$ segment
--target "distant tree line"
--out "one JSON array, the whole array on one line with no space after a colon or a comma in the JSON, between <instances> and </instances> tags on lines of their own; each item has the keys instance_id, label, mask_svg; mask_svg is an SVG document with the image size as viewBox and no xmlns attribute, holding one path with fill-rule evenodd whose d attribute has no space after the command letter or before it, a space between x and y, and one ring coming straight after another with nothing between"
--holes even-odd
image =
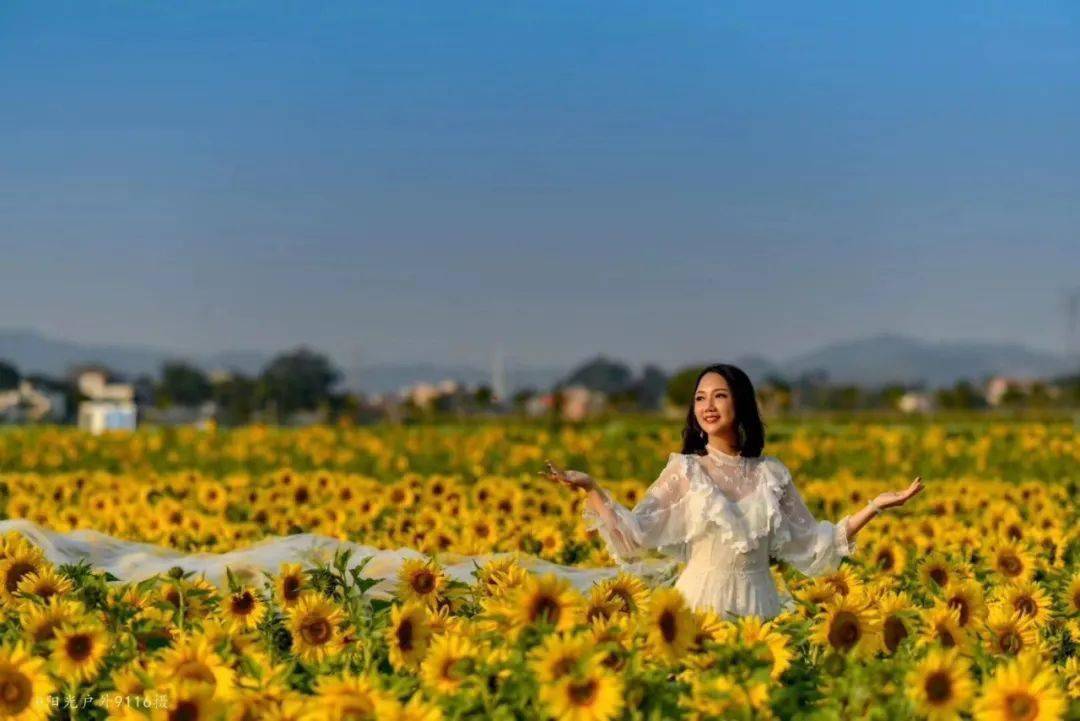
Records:
<instances>
[{"instance_id":1,"label":"distant tree line","mask_svg":"<svg viewBox=\"0 0 1080 721\"><path fill-rule=\"evenodd\" d=\"M342 375L326 355L303 346L277 355L255 375L236 371L208 373L188 361L174 360L164 363L157 379L144 374L131 381L139 405L164 410L176 407L195 408L212 403L216 420L229 426L254 421L285 423L298 414L314 414L325 421L342 417L361 418L366 413L382 416L368 408L362 395L336 389ZM768 413L811 410L845 411L895 409L905 393L921 393L940 409L973 410L988 407L982 383L962 379L949 387L930 390L918 384L890 384L874 387L830 381L828 374L819 370L788 379L772 373L754 380L760 403ZM583 387L602 394L610 411L656 411L666 406L685 407L692 394L694 382L703 365L687 366L670 375L655 365L648 365L637 375L626 363L601 355L582 363L548 389L556 400L568 387ZM1080 408L1080 374L1007 387L998 404L1007 408ZM404 420L479 413L495 407L491 387L482 385L471 391L461 388L436 396L422 409L409 398L389 412ZM57 379L38 374L26 376L37 388L66 395L69 420L73 417L81 400L74 377ZM16 388L24 377L14 365L0 359L0 392ZM533 396L545 391L529 388L515 391L509 406L520 410Z\"/></svg>"}]
</instances>

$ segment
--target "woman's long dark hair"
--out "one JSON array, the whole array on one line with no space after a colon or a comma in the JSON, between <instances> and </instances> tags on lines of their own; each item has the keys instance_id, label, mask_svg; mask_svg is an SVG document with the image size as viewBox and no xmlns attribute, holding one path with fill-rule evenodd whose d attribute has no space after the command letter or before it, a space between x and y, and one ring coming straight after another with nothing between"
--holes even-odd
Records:
<instances>
[{"instance_id":1,"label":"woman's long dark hair","mask_svg":"<svg viewBox=\"0 0 1080 721\"><path fill-rule=\"evenodd\" d=\"M734 365L726 364L714 364L703 369L695 380L689 403L685 427L682 432L683 442L682 454L706 455L707 435L698 423L695 413L695 398L698 385L705 374L712 372L718 373L725 378L731 391L735 415L737 442L740 455L746 457L756 457L761 455L765 441L765 425L760 416L755 392L750 379L744 371Z\"/></svg>"}]
</instances>

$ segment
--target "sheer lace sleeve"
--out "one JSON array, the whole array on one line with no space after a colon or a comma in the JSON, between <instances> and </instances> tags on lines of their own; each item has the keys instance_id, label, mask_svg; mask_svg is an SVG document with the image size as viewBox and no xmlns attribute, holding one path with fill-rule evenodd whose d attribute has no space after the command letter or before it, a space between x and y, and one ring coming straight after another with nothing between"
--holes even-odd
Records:
<instances>
[{"instance_id":1,"label":"sheer lace sleeve","mask_svg":"<svg viewBox=\"0 0 1080 721\"><path fill-rule=\"evenodd\" d=\"M853 555L855 548L855 542L847 537L846 516L836 523L815 519L792 480L789 470L780 461L776 461L776 471L782 479L783 490L779 503L782 521L772 534L770 552L773 556L788 562L808 576L818 576L833 572L838 568L843 557Z\"/></svg>"},{"instance_id":2,"label":"sheer lace sleeve","mask_svg":"<svg viewBox=\"0 0 1080 721\"><path fill-rule=\"evenodd\" d=\"M597 530L606 543L609 552L620 565L640 556L646 549L657 549L670 555L682 556L695 524L690 510L691 496L686 456L672 452L667 464L640 502L631 510L620 504L605 489L597 488L600 503L595 507L587 500L583 514L588 530Z\"/></svg>"}]
</instances>

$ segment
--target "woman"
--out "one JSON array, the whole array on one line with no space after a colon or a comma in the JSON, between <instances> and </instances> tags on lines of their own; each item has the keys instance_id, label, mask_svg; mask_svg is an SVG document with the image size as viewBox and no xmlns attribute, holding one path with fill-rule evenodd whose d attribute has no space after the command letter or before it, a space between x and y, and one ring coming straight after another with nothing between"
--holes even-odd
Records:
<instances>
[{"instance_id":1,"label":"woman","mask_svg":"<svg viewBox=\"0 0 1080 721\"><path fill-rule=\"evenodd\" d=\"M924 488L918 476L906 490L882 493L863 508L834 523L813 518L784 464L773 456L763 456L764 430L751 381L743 371L727 363L706 367L697 378L687 414L682 453L671 453L665 468L632 511L618 503L584 471L560 471L549 462L543 476L588 492L584 516L590 530L598 530L612 556L622 565L654 548L687 562L676 584L694 609L711 608L726 616L755 615L771 619L781 611L780 599L769 569L769 555L788 562L807 575L816 576L835 571L843 557L853 554L855 534L883 509L902 505Z\"/></svg>"}]
</instances>

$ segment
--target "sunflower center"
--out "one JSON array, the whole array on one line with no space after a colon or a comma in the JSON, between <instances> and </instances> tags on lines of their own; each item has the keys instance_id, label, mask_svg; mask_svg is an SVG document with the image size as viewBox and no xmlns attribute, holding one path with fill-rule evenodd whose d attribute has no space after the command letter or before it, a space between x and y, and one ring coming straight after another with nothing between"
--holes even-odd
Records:
<instances>
[{"instance_id":1,"label":"sunflower center","mask_svg":"<svg viewBox=\"0 0 1080 721\"><path fill-rule=\"evenodd\" d=\"M939 625L937 628L937 638L938 640L944 648L953 648L956 644L956 640L951 631L946 625Z\"/></svg>"},{"instance_id":2,"label":"sunflower center","mask_svg":"<svg viewBox=\"0 0 1080 721\"><path fill-rule=\"evenodd\" d=\"M196 721L200 718L199 707L195 701L187 700L183 700L177 703L176 707L169 712L168 717L169 721Z\"/></svg>"},{"instance_id":3,"label":"sunflower center","mask_svg":"<svg viewBox=\"0 0 1080 721\"><path fill-rule=\"evenodd\" d=\"M1072 603L1074 610L1080 610L1080 589L1072 596Z\"/></svg>"},{"instance_id":4,"label":"sunflower center","mask_svg":"<svg viewBox=\"0 0 1080 721\"><path fill-rule=\"evenodd\" d=\"M32 686L29 679L21 673L13 673L9 672L0 677L0 708L3 708L5 716L15 716L30 704L32 693Z\"/></svg>"},{"instance_id":5,"label":"sunflower center","mask_svg":"<svg viewBox=\"0 0 1080 721\"><path fill-rule=\"evenodd\" d=\"M559 659L553 664L552 668L553 676L556 678L560 678L570 673L574 667L576 659L568 656Z\"/></svg>"},{"instance_id":6,"label":"sunflower center","mask_svg":"<svg viewBox=\"0 0 1080 721\"><path fill-rule=\"evenodd\" d=\"M884 625L884 638L886 646L890 652L894 652L902 641L908 636L907 628L901 620L895 616L890 616L886 621Z\"/></svg>"},{"instance_id":7,"label":"sunflower center","mask_svg":"<svg viewBox=\"0 0 1080 721\"><path fill-rule=\"evenodd\" d=\"M30 563L20 561L12 564L8 570L5 579L5 583L6 589L9 593L13 593L17 590L17 586L24 576L32 572L36 571L36 567Z\"/></svg>"},{"instance_id":8,"label":"sunflower center","mask_svg":"<svg viewBox=\"0 0 1080 721\"><path fill-rule=\"evenodd\" d=\"M1037 605L1031 597L1027 596L1020 596L1014 602L1014 609L1027 616L1035 616L1037 612Z\"/></svg>"},{"instance_id":9,"label":"sunflower center","mask_svg":"<svg viewBox=\"0 0 1080 721\"><path fill-rule=\"evenodd\" d=\"M1006 575L1012 577L1019 576L1023 569L1023 565L1020 559L1014 555L1007 554L1000 557L998 565L999 569Z\"/></svg>"},{"instance_id":10,"label":"sunflower center","mask_svg":"<svg viewBox=\"0 0 1080 721\"><path fill-rule=\"evenodd\" d=\"M214 684L216 680L212 672L204 663L194 660L188 660L179 665L176 670L176 675L182 678Z\"/></svg>"},{"instance_id":11,"label":"sunflower center","mask_svg":"<svg viewBox=\"0 0 1080 721\"><path fill-rule=\"evenodd\" d=\"M829 642L833 647L846 652L857 644L861 636L861 630L858 617L854 613L847 611L840 611L836 615L832 623L829 634Z\"/></svg>"},{"instance_id":12,"label":"sunflower center","mask_svg":"<svg viewBox=\"0 0 1080 721\"><path fill-rule=\"evenodd\" d=\"M937 585L942 586L946 585L948 578L947 572L942 567L935 567L930 571L929 576Z\"/></svg>"},{"instance_id":13,"label":"sunflower center","mask_svg":"<svg viewBox=\"0 0 1080 721\"><path fill-rule=\"evenodd\" d=\"M928 701L933 704L941 704L946 702L951 699L952 685L951 678L947 672L943 671L936 671L926 678L924 686Z\"/></svg>"},{"instance_id":14,"label":"sunflower center","mask_svg":"<svg viewBox=\"0 0 1080 721\"><path fill-rule=\"evenodd\" d=\"M1026 693L1014 693L1006 697L1005 702L1005 707L1008 721L1030 721L1036 718L1039 711L1039 707L1037 699Z\"/></svg>"},{"instance_id":15,"label":"sunflower center","mask_svg":"<svg viewBox=\"0 0 1080 721\"><path fill-rule=\"evenodd\" d=\"M1007 630L999 636L999 647L1001 651L1008 654L1015 655L1021 651L1024 645L1021 637L1014 630Z\"/></svg>"},{"instance_id":16,"label":"sunflower center","mask_svg":"<svg viewBox=\"0 0 1080 721\"><path fill-rule=\"evenodd\" d=\"M413 581L413 587L416 592L422 594L428 594L432 592L435 586L435 575L428 571L421 571L414 576Z\"/></svg>"},{"instance_id":17,"label":"sunflower center","mask_svg":"<svg viewBox=\"0 0 1080 721\"><path fill-rule=\"evenodd\" d=\"M593 704L597 696L598 684L595 679L590 678L580 682L571 682L567 688L567 693L568 697L574 705L581 706L585 706Z\"/></svg>"},{"instance_id":18,"label":"sunflower center","mask_svg":"<svg viewBox=\"0 0 1080 721\"><path fill-rule=\"evenodd\" d=\"M88 635L82 634L76 634L67 639L65 647L68 657L75 661L84 661L89 657L92 649L92 642Z\"/></svg>"},{"instance_id":19,"label":"sunflower center","mask_svg":"<svg viewBox=\"0 0 1080 721\"><path fill-rule=\"evenodd\" d=\"M879 553L876 560L880 568L887 571L892 569L895 563L895 559L891 550L886 549Z\"/></svg>"},{"instance_id":20,"label":"sunflower center","mask_svg":"<svg viewBox=\"0 0 1080 721\"><path fill-rule=\"evenodd\" d=\"M286 600L295 600L299 595L301 584L300 579L294 576L289 576L284 580L283 587L283 595Z\"/></svg>"},{"instance_id":21,"label":"sunflower center","mask_svg":"<svg viewBox=\"0 0 1080 721\"><path fill-rule=\"evenodd\" d=\"M331 627L325 618L316 618L305 623L301 628L301 634L307 643L315 645L319 645L327 643L331 637Z\"/></svg>"},{"instance_id":22,"label":"sunflower center","mask_svg":"<svg viewBox=\"0 0 1080 721\"><path fill-rule=\"evenodd\" d=\"M959 612L959 619L958 621L961 626L966 626L970 615L970 610L967 601L962 597L954 597L949 600L947 604L950 609L957 609Z\"/></svg>"},{"instance_id":23,"label":"sunflower center","mask_svg":"<svg viewBox=\"0 0 1080 721\"><path fill-rule=\"evenodd\" d=\"M242 615L250 614L254 609L254 599L250 592L246 591L233 596L232 604L232 608L235 613Z\"/></svg>"},{"instance_id":24,"label":"sunflower center","mask_svg":"<svg viewBox=\"0 0 1080 721\"><path fill-rule=\"evenodd\" d=\"M534 621L541 620L553 624L557 623L560 613L560 607L557 601L553 598L543 594L534 601L532 609L531 617Z\"/></svg>"},{"instance_id":25,"label":"sunflower center","mask_svg":"<svg viewBox=\"0 0 1080 721\"><path fill-rule=\"evenodd\" d=\"M677 631L677 620L674 613L670 611L664 611L659 618L658 625L665 643L673 643L676 637Z\"/></svg>"},{"instance_id":26,"label":"sunflower center","mask_svg":"<svg viewBox=\"0 0 1080 721\"><path fill-rule=\"evenodd\" d=\"M398 627L396 633L398 647L406 652L412 650L413 646L413 626L412 622L408 620L403 620Z\"/></svg>"}]
</instances>

